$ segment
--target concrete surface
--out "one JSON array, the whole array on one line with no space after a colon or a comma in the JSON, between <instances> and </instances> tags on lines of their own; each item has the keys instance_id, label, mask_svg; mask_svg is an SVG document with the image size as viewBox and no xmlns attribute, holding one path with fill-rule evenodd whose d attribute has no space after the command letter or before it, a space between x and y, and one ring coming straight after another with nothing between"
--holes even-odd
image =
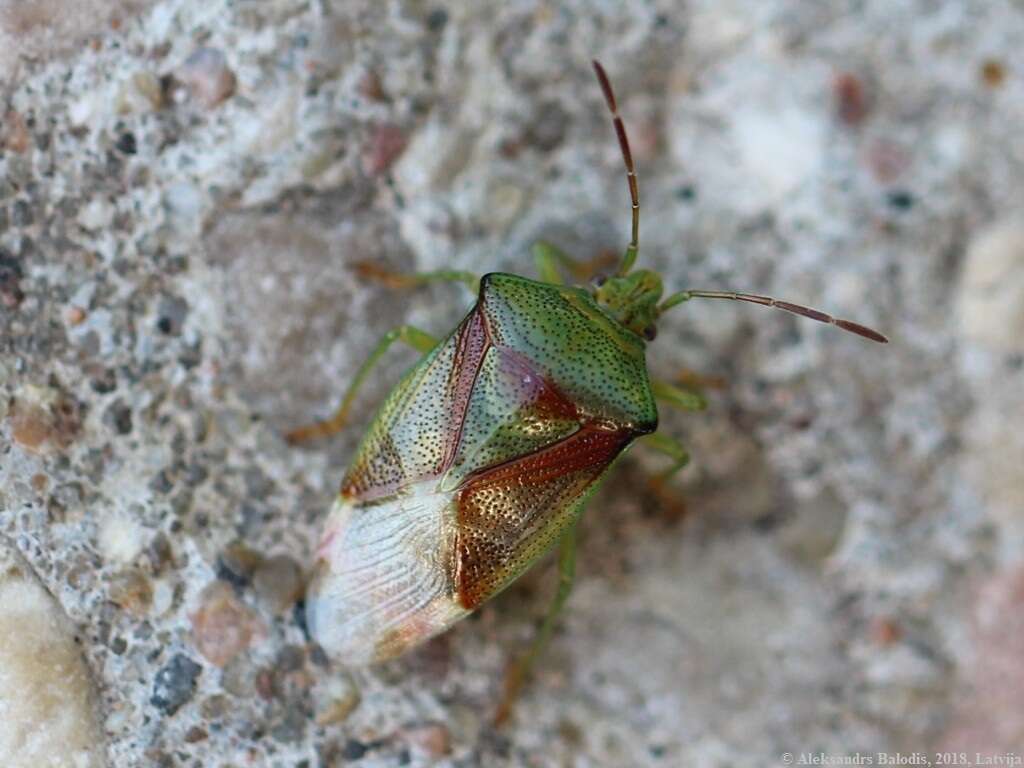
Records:
<instances>
[{"instance_id":1,"label":"concrete surface","mask_svg":"<svg viewBox=\"0 0 1024 768\"><path fill-rule=\"evenodd\" d=\"M73 623L97 688L105 749L113 766L777 766L784 753L843 756L959 750L1004 756L1024 746L1024 652L1018 618L1024 609L1024 282L1024 8L1010 0L796 2L787 0L614 3L466 3L184 0L75 3L5 1L0 7L0 531L27 560ZM594 501L584 522L578 586L557 636L509 728L490 727L506 655L530 638L554 579L548 564L456 629L409 657L347 679L307 644L293 587L372 405L414 357L395 350L360 404L358 423L332 443L289 449L282 432L327 412L380 333L403 321L443 334L471 303L463 288L440 285L402 293L358 278L353 267L366 259L388 268L530 271L528 244L543 236L584 257L622 250L629 226L621 158L588 60L598 56L609 69L633 141L643 204L641 264L664 271L668 286L747 289L805 303L879 327L893 338L888 348L759 307L696 301L663 318L648 364L662 378L687 370L718 380L704 414L663 414L664 429L683 438L695 458L666 500L642 489L660 460L637 449Z\"/></svg>"}]
</instances>

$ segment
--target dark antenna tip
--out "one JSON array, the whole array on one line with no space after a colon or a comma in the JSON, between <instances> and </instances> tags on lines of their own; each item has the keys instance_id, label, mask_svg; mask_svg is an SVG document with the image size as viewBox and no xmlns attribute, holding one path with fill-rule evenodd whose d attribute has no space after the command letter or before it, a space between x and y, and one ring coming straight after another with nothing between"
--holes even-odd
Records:
<instances>
[{"instance_id":1,"label":"dark antenna tip","mask_svg":"<svg viewBox=\"0 0 1024 768\"><path fill-rule=\"evenodd\" d=\"M611 84L606 72L602 64L597 59L593 59L592 64L602 90L605 99L610 111L614 114L617 113L617 104Z\"/></svg>"},{"instance_id":2,"label":"dark antenna tip","mask_svg":"<svg viewBox=\"0 0 1024 768\"><path fill-rule=\"evenodd\" d=\"M623 257L618 273L621 277L630 271L637 256L639 245L639 195L637 177L625 127L620 115L612 86L605 69L597 59L592 59L592 65L613 120L613 124L620 147L626 171L631 203L631 240Z\"/></svg>"},{"instance_id":3,"label":"dark antenna tip","mask_svg":"<svg viewBox=\"0 0 1024 768\"><path fill-rule=\"evenodd\" d=\"M888 343L889 339L884 335L871 328L849 320L834 317L820 310L767 296L726 291L686 290L669 297L661 304L661 312L692 298L707 298L746 302L775 308L833 326L878 343Z\"/></svg>"},{"instance_id":4,"label":"dark antenna tip","mask_svg":"<svg viewBox=\"0 0 1024 768\"><path fill-rule=\"evenodd\" d=\"M836 319L835 325L843 329L873 341L885 344L890 342L886 336L875 330L857 323L848 320Z\"/></svg>"}]
</instances>

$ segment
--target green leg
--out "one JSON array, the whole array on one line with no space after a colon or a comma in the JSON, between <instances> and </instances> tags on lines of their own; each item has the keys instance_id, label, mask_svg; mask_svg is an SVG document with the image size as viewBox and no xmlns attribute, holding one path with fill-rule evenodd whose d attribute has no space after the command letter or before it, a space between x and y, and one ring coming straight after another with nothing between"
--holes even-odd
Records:
<instances>
[{"instance_id":1,"label":"green leg","mask_svg":"<svg viewBox=\"0 0 1024 768\"><path fill-rule=\"evenodd\" d=\"M650 477L648 481L649 489L659 501L669 518L680 519L686 514L686 506L679 494L673 492L667 487L669 480L689 462L689 454L678 441L666 435L658 433L652 433L641 438L642 443L653 450L670 458L672 462L667 468Z\"/></svg>"},{"instance_id":2,"label":"green leg","mask_svg":"<svg viewBox=\"0 0 1024 768\"><path fill-rule=\"evenodd\" d=\"M699 392L679 387L664 381L656 380L651 383L652 392L656 399L681 410L689 412L703 410L707 405L705 397Z\"/></svg>"},{"instance_id":3,"label":"green leg","mask_svg":"<svg viewBox=\"0 0 1024 768\"><path fill-rule=\"evenodd\" d=\"M332 416L325 420L295 429L286 435L286 439L289 443L294 444L318 438L331 436L340 431L346 424L352 404L361 386L371 370L394 342L399 341L407 344L424 355L436 346L437 340L428 333L407 325L403 325L386 333L357 372L352 382L347 390L339 407Z\"/></svg>"},{"instance_id":4,"label":"green leg","mask_svg":"<svg viewBox=\"0 0 1024 768\"><path fill-rule=\"evenodd\" d=\"M480 280L479 276L467 271L445 269L408 274L404 274L382 267L371 261L363 261L355 263L355 269L361 277L378 281L394 288L403 288L412 287L431 282L460 282L467 286L474 293L478 292Z\"/></svg>"},{"instance_id":5,"label":"green leg","mask_svg":"<svg viewBox=\"0 0 1024 768\"><path fill-rule=\"evenodd\" d=\"M518 696L531 671L534 664L551 639L557 618L568 598L573 585L575 570L576 540L576 524L574 523L563 535L559 543L558 560L559 579L556 593L537 636L526 654L514 661L510 666L506 674L504 694L495 717L495 724L499 725L507 720Z\"/></svg>"},{"instance_id":6,"label":"green leg","mask_svg":"<svg viewBox=\"0 0 1024 768\"><path fill-rule=\"evenodd\" d=\"M533 245L531 250L533 255L538 278L545 283L560 285L565 284L562 275L563 271L578 281L585 281L601 269L610 267L615 262L608 259L607 254L597 256L588 260L575 259L557 247L545 241L539 241Z\"/></svg>"},{"instance_id":7,"label":"green leg","mask_svg":"<svg viewBox=\"0 0 1024 768\"><path fill-rule=\"evenodd\" d=\"M561 275L559 267L573 264L573 259L555 246L545 241L538 241L531 248L538 277L542 282L555 285L560 285L564 282Z\"/></svg>"},{"instance_id":8,"label":"green leg","mask_svg":"<svg viewBox=\"0 0 1024 768\"><path fill-rule=\"evenodd\" d=\"M643 443L652 449L672 459L670 467L653 478L654 489L660 493L668 480L689 462L689 454L678 441L664 434L655 432L642 438ZM677 386L661 380L654 380L651 384L652 392L657 400L678 409L689 412L704 410L707 404L706 400L700 392L690 389Z\"/></svg>"},{"instance_id":9,"label":"green leg","mask_svg":"<svg viewBox=\"0 0 1024 768\"><path fill-rule=\"evenodd\" d=\"M649 448L670 458L673 462L667 469L657 474L653 479L654 483L658 486L663 486L671 477L688 464L689 460L689 454L679 441L667 435L655 432L641 438L642 443Z\"/></svg>"}]
</instances>

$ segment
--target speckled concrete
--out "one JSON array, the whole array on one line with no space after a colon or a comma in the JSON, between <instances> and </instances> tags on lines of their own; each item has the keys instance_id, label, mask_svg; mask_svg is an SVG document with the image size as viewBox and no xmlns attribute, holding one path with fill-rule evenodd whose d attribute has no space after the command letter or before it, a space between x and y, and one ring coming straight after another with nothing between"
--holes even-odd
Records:
<instances>
[{"instance_id":1,"label":"speckled concrete","mask_svg":"<svg viewBox=\"0 0 1024 768\"><path fill-rule=\"evenodd\" d=\"M81 5L73 18L58 3L0 4L0 510L0 525L77 626L98 693L111 766L775 766L784 752L837 755L953 748L1001 753L1024 745L1024 663L1007 617L1024 611L1020 414L1024 413L1024 232L1024 10L1011 0L800 2L789 0L624 4L464 3L172 0ZM282 432L327 412L379 334L403 321L443 334L471 303L463 288L438 286L400 293L355 276L360 260L396 268L530 271L528 244L543 236L584 257L622 249L629 225L621 158L588 59L601 57L615 83L638 161L643 208L641 259L673 287L742 288L807 303L879 327L893 338L888 348L758 307L696 301L664 317L648 361L663 378L688 370L719 380L702 415L663 414L664 429L683 438L695 457L667 500L642 490L658 459L637 449L592 504L584 523L578 586L556 639L508 728L489 725L506 656L530 638L554 577L548 564L456 629L409 657L348 679L307 643L301 610L272 575L307 562L324 512L373 405L414 356L395 350L360 403L357 424L332 443L289 449Z\"/></svg>"}]
</instances>

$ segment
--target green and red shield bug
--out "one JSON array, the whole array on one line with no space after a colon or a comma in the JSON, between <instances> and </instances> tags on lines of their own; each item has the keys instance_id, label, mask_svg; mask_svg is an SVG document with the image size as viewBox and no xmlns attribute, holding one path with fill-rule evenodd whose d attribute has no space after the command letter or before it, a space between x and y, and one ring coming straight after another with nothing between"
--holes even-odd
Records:
<instances>
[{"instance_id":1,"label":"green and red shield bug","mask_svg":"<svg viewBox=\"0 0 1024 768\"><path fill-rule=\"evenodd\" d=\"M596 60L593 66L612 117L626 167L632 210L631 238L615 274L589 289L563 285L559 270L573 261L547 243L533 248L541 281L500 273L477 276L452 270L404 276L378 271L378 275L408 285L429 281L462 281L477 289L478 300L460 324L442 340L406 325L387 333L357 373L334 417L290 433L293 442L334 433L345 424L355 396L372 368L395 341L405 342L424 354L384 400L359 446L323 530L306 604L310 633L330 656L349 666L393 659L452 626L512 583L557 544L560 579L556 597L530 651L509 669L502 717L546 641L573 582L575 527L584 507L620 455L639 438L673 460L667 476L687 463L687 453L675 439L657 433L657 402L690 410L704 403L698 393L648 378L644 352L662 314L693 298L727 299L773 307L827 323L880 343L888 340L870 328L800 305L765 296L727 291L685 290L664 297L660 274L634 267L639 247L639 200L637 180L627 136L607 74Z\"/></svg>"}]
</instances>

